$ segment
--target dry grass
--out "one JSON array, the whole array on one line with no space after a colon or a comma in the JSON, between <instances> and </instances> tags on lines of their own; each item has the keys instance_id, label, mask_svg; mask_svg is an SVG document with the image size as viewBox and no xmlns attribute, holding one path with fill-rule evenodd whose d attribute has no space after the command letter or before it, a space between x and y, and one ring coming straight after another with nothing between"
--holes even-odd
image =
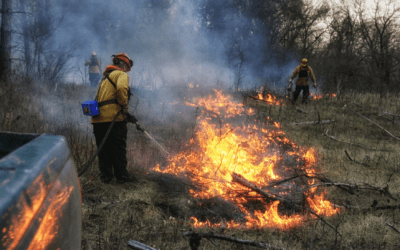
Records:
<instances>
[{"instance_id":1,"label":"dry grass","mask_svg":"<svg viewBox=\"0 0 400 250\"><path fill-rule=\"evenodd\" d=\"M376 122L396 136L400 136L400 118L390 120L383 110L400 115L400 97L391 95L383 96L369 94L350 94L342 97L312 101L307 105L270 106L260 102L250 104L256 109L258 118L262 121L267 116L280 123L290 140L301 146L314 147L319 152L320 158L317 166L324 175L337 182L354 183L368 183L375 186L388 187L395 200L378 192L356 190L351 194L335 187L327 187L329 197L334 203L362 207L391 205L400 203L400 175L397 170L400 166L400 143L382 130L366 120L354 114L351 110L363 115ZM165 162L165 158L150 142L145 136L131 127L129 131L128 158L128 170L141 180L137 183L105 185L99 181L96 161L81 179L83 220L82 249L126 249L127 240L136 240L159 249L188 249L188 239L181 234L191 228L189 216L196 208L196 200L188 194L188 184L171 177L148 173L155 164ZM30 133L51 133L64 135L68 140L77 168L81 168L95 152L95 147L89 119L81 115L80 103L94 94L92 89L78 86L58 86L58 90L45 86L27 86L20 83L15 85L5 84L0 85L0 95L5 104L0 109L0 130ZM282 231L277 229L225 230L225 234L244 239L255 240L290 249L400 249L400 234L385 224L389 223L400 229L399 209L371 211L361 211L357 209L344 209L341 213L329 218L308 221L298 228ZM196 111L181 104L165 104L135 96L131 106L143 126L172 153L179 152L191 137L195 126ZM209 241L203 238L200 249L256 249L251 247L215 240L216 247ZM333 124L319 125L293 126L293 122L316 121L319 116L321 120L335 119ZM373 148L372 150L334 140L324 135L326 131L340 140ZM165 105L181 111L167 113ZM351 155L353 162L345 155L345 150ZM182 102L190 96L180 96ZM300 113L296 108L307 112ZM204 229L204 231L220 229Z\"/></svg>"}]
</instances>

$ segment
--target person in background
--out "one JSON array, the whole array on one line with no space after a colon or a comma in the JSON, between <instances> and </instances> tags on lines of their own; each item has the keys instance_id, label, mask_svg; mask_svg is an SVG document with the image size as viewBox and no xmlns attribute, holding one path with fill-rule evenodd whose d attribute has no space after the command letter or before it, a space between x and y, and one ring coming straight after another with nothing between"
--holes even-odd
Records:
<instances>
[{"instance_id":1,"label":"person in background","mask_svg":"<svg viewBox=\"0 0 400 250\"><path fill-rule=\"evenodd\" d=\"M101 81L97 90L96 98L100 112L100 114L92 117L93 130L98 149L112 122L116 116L115 122L102 148L98 155L99 163L100 177L102 182L107 184L111 182L115 175L117 183L122 183L136 181L135 177L129 177L127 169L127 122L136 123L137 130L142 130L137 123L136 118L128 113L128 105L130 93L129 84L129 77L127 73L132 69L133 61L124 53L120 53L116 55L113 55L112 64L106 67ZM122 109L122 114L119 113Z\"/></svg>"},{"instance_id":2,"label":"person in background","mask_svg":"<svg viewBox=\"0 0 400 250\"><path fill-rule=\"evenodd\" d=\"M295 82L296 86L293 96L292 102L294 105L301 91L303 91L303 96L302 103L308 103L308 98L310 94L309 89L309 83L308 81L310 77L313 82L313 87L316 88L316 79L313 72L312 68L308 65L308 60L305 58L303 58L300 65L295 68L290 77L289 82L288 91L292 91L292 80L296 77L297 77L296 84Z\"/></svg>"},{"instance_id":3,"label":"person in background","mask_svg":"<svg viewBox=\"0 0 400 250\"><path fill-rule=\"evenodd\" d=\"M102 70L100 61L97 56L95 52L94 53L93 51L92 56L89 60L85 62L85 66L89 66L89 76L90 86L93 87L97 87L101 77L101 74Z\"/></svg>"}]
</instances>

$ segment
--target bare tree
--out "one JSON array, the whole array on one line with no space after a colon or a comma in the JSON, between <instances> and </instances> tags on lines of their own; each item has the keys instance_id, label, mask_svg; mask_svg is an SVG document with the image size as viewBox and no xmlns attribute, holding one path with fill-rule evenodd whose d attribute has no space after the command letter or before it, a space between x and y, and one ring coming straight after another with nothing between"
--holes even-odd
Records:
<instances>
[{"instance_id":1,"label":"bare tree","mask_svg":"<svg viewBox=\"0 0 400 250\"><path fill-rule=\"evenodd\" d=\"M369 78L373 80L374 87L383 90L392 86L393 74L399 70L399 62L395 62L394 58L395 52L399 49L398 45L400 41L399 39L398 26L400 8L393 8L393 1L389 0L385 5L380 1L376 1L375 4L374 14L372 18L366 18L363 7L363 1L356 1L357 13L360 24L360 30L362 38L364 50L366 69L365 74L369 76ZM381 88L382 83L385 88Z\"/></svg>"},{"instance_id":2,"label":"bare tree","mask_svg":"<svg viewBox=\"0 0 400 250\"><path fill-rule=\"evenodd\" d=\"M2 7L1 12L2 14L1 29L0 33L1 37L0 52L0 76L6 81L11 69L11 31L12 9L12 0L2 0Z\"/></svg>"},{"instance_id":3,"label":"bare tree","mask_svg":"<svg viewBox=\"0 0 400 250\"><path fill-rule=\"evenodd\" d=\"M22 59L25 71L25 75L31 76L40 81L46 81L51 83L55 83L61 80L69 70L66 67L69 60L73 57L74 49L71 44L65 45L61 45L59 40L55 37L55 33L66 19L67 12L54 11L59 3L53 0L33 0L28 2L23 0L18 0L19 8L22 14L18 16L19 26L22 43L17 45L18 51Z\"/></svg>"}]
</instances>

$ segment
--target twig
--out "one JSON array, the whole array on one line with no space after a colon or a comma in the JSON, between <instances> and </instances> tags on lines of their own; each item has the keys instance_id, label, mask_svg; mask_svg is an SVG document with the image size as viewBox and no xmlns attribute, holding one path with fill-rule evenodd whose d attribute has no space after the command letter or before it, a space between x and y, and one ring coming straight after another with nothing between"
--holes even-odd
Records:
<instances>
[{"instance_id":1,"label":"twig","mask_svg":"<svg viewBox=\"0 0 400 250\"><path fill-rule=\"evenodd\" d=\"M350 109L348 109L357 115L367 120L383 130L392 137L397 140L400 141L400 138L397 137L392 134L387 130L375 122L356 112Z\"/></svg>"},{"instance_id":2,"label":"twig","mask_svg":"<svg viewBox=\"0 0 400 250\"><path fill-rule=\"evenodd\" d=\"M372 167L370 165L357 161L351 158L351 157L347 151L346 149L345 152L345 153L350 160L354 162L367 167Z\"/></svg>"},{"instance_id":3,"label":"twig","mask_svg":"<svg viewBox=\"0 0 400 250\"><path fill-rule=\"evenodd\" d=\"M127 246L131 248L131 249L144 250L158 250L142 243L132 240L129 240Z\"/></svg>"},{"instance_id":4,"label":"twig","mask_svg":"<svg viewBox=\"0 0 400 250\"><path fill-rule=\"evenodd\" d=\"M348 188L352 190L364 190L377 191L389 197L394 200L398 200L395 198L389 193L388 186L384 187L385 188L369 185L371 184L365 183L360 183L354 184L344 183L324 182L325 183L321 183L309 186L309 188L320 186L329 186L344 187Z\"/></svg>"},{"instance_id":5,"label":"twig","mask_svg":"<svg viewBox=\"0 0 400 250\"><path fill-rule=\"evenodd\" d=\"M373 210L373 211L380 210L393 210L398 209L400 208L400 204L395 204L397 205L389 205L383 206L379 206L364 208L359 208L364 211L368 211Z\"/></svg>"},{"instance_id":6,"label":"twig","mask_svg":"<svg viewBox=\"0 0 400 250\"><path fill-rule=\"evenodd\" d=\"M301 175L296 174L298 175L294 176L293 176L289 178L274 182L273 182L268 186L266 187L269 188L270 188L274 186L279 185L286 182L290 181L294 179L299 178L303 176L309 177L309 176L305 174Z\"/></svg>"},{"instance_id":7,"label":"twig","mask_svg":"<svg viewBox=\"0 0 400 250\"><path fill-rule=\"evenodd\" d=\"M241 175L234 173L231 174L231 175L234 182L236 182L244 186L253 190L263 196L271 200L278 200L285 203L289 203L295 205L297 205L292 201L288 200L275 194L270 193L261 189L261 188L250 182L245 179Z\"/></svg>"},{"instance_id":8,"label":"twig","mask_svg":"<svg viewBox=\"0 0 400 250\"><path fill-rule=\"evenodd\" d=\"M379 151L384 151L386 150L381 150L375 149L368 147L358 144L344 141L339 139L334 136L328 135L328 130L323 134L326 136L334 140L344 143L359 147L370 150Z\"/></svg>"},{"instance_id":9,"label":"twig","mask_svg":"<svg viewBox=\"0 0 400 250\"><path fill-rule=\"evenodd\" d=\"M315 121L303 122L295 123L297 122L290 124L294 126L303 125L307 125L322 124L329 124L334 122L334 120L321 120L319 121Z\"/></svg>"},{"instance_id":10,"label":"twig","mask_svg":"<svg viewBox=\"0 0 400 250\"><path fill-rule=\"evenodd\" d=\"M386 225L387 225L395 231L400 234L400 230L394 226L387 222Z\"/></svg>"},{"instance_id":11,"label":"twig","mask_svg":"<svg viewBox=\"0 0 400 250\"><path fill-rule=\"evenodd\" d=\"M212 232L200 232L188 231L182 234L185 236L190 237L194 236L196 237L198 236L204 238L212 238L236 243L249 246L252 246L265 249L284 250L284 248L280 247L274 246L268 243L264 243L255 241L241 239L226 235L217 234Z\"/></svg>"},{"instance_id":12,"label":"twig","mask_svg":"<svg viewBox=\"0 0 400 250\"><path fill-rule=\"evenodd\" d=\"M232 175L233 181L239 182L241 184L249 188L250 188L263 196L273 200L278 200L282 202L289 203L296 207L297 207L301 206L297 204L292 201L279 197L277 197L277 195L269 193L265 191L253 184L244 179L239 174L233 173ZM341 235L335 228L328 223L320 216L314 212L308 209L307 208L308 211L319 219L324 223L334 230L335 230L337 234Z\"/></svg>"},{"instance_id":13,"label":"twig","mask_svg":"<svg viewBox=\"0 0 400 250\"><path fill-rule=\"evenodd\" d=\"M384 114L394 117L400 117L400 115L398 114L394 114L387 111L383 111L383 115Z\"/></svg>"}]
</instances>

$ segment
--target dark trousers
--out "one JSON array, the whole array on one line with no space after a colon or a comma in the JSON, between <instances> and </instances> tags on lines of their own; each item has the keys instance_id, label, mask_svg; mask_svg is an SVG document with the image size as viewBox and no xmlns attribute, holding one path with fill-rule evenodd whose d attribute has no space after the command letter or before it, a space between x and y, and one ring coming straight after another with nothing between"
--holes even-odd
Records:
<instances>
[{"instance_id":1,"label":"dark trousers","mask_svg":"<svg viewBox=\"0 0 400 250\"><path fill-rule=\"evenodd\" d=\"M97 87L100 80L100 74L98 73L89 73L89 79L91 87Z\"/></svg>"},{"instance_id":2,"label":"dark trousers","mask_svg":"<svg viewBox=\"0 0 400 250\"><path fill-rule=\"evenodd\" d=\"M127 152L126 148L127 142L127 121L121 122L115 122L110 133L105 142L101 150L98 155L99 163L99 168L101 175L101 179L106 181L113 179L114 175L118 179L123 179L128 178L127 165ZM107 122L108 123L94 123L93 128L96 141L97 147L99 147L111 123Z\"/></svg>"},{"instance_id":3,"label":"dark trousers","mask_svg":"<svg viewBox=\"0 0 400 250\"><path fill-rule=\"evenodd\" d=\"M309 90L309 86L308 85L306 86L302 86L296 85L296 88L294 92L293 98L293 102L297 102L296 101L302 89L303 91L303 98L302 103L306 103L308 102L308 98L310 94Z\"/></svg>"}]
</instances>

